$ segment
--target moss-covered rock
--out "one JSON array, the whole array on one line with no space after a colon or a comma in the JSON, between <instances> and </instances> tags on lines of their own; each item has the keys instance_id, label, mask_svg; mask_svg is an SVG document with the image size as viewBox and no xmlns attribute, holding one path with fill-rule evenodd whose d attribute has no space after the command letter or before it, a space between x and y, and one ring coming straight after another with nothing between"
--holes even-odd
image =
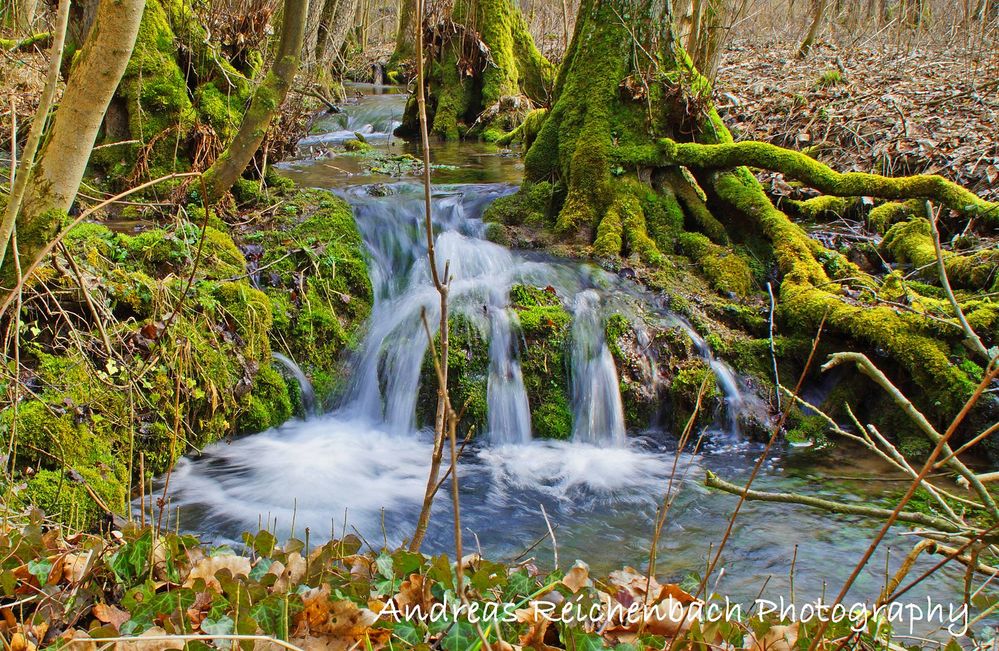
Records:
<instances>
[{"instance_id":1,"label":"moss-covered rock","mask_svg":"<svg viewBox=\"0 0 999 651\"><path fill-rule=\"evenodd\" d=\"M370 310L371 293L361 240L348 205L331 194L315 191L294 196L280 219L260 234L242 233L242 239L264 243L249 265L229 234L182 220L167 228L149 228L135 235L117 233L100 224L81 224L65 237L66 251L40 267L30 286L60 296L65 318L56 318L33 306L26 306L21 318L33 325L22 333L22 370L33 388L31 398L0 409L0 435L14 439L17 452L13 468L27 483L18 500L39 506L59 520L84 528L95 525L106 512L123 513L137 480L140 454L147 476L165 471L179 456L229 436L273 427L292 416L296 392L271 365L271 344L291 343L291 353L304 361L319 388L329 390L336 376L336 360ZM272 273L262 292L251 284L262 258ZM107 339L91 317L99 305ZM74 332L65 323L72 317Z\"/></svg>"},{"instance_id":2,"label":"moss-covered rock","mask_svg":"<svg viewBox=\"0 0 999 651\"><path fill-rule=\"evenodd\" d=\"M274 329L273 337L280 349L296 360L311 380L320 399L331 397L338 385L338 364L344 350L358 343L357 330L370 313L373 297L362 240L348 204L331 193L318 190L306 190L290 197L282 204L282 210L268 229L248 232L241 238L246 248L253 247L253 267L259 270L257 280L271 301Z\"/></svg>"},{"instance_id":3,"label":"moss-covered rock","mask_svg":"<svg viewBox=\"0 0 999 651\"><path fill-rule=\"evenodd\" d=\"M569 375L567 359L567 345L572 317L553 289L514 284L510 291L510 302L519 320L524 342L521 359L521 367L532 415L532 427L535 437L567 440L572 435L573 421L569 389Z\"/></svg>"},{"instance_id":4,"label":"moss-covered rock","mask_svg":"<svg viewBox=\"0 0 999 651\"><path fill-rule=\"evenodd\" d=\"M473 428L475 433L484 433L487 423L487 396L489 369L489 343L481 324L461 313L451 314L449 321L448 386L453 407L457 412L464 412L459 427L463 435ZM421 380L417 402L417 426L433 426L436 414L438 381L429 351L425 357L421 373ZM439 335L435 340L439 352Z\"/></svg>"}]
</instances>

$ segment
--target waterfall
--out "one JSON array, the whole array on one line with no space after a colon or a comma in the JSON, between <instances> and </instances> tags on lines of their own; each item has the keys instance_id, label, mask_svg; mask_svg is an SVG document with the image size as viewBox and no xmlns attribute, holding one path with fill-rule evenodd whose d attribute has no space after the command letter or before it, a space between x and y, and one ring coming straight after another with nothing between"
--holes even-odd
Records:
<instances>
[{"instance_id":1,"label":"waterfall","mask_svg":"<svg viewBox=\"0 0 999 651\"><path fill-rule=\"evenodd\" d=\"M574 409L574 441L603 446L621 446L627 443L623 407L615 363L607 345L602 318L599 309L599 294L591 289L579 293L575 300L572 332L571 365L572 397Z\"/></svg>"},{"instance_id":2,"label":"waterfall","mask_svg":"<svg viewBox=\"0 0 999 651\"><path fill-rule=\"evenodd\" d=\"M724 403L723 416L726 431L733 436L737 436L740 431L738 417L745 405L745 400L734 372L728 364L714 357L707 343L693 328L690 324L680 320L679 325L692 340L697 350L714 374L719 388L724 396Z\"/></svg>"},{"instance_id":3,"label":"waterfall","mask_svg":"<svg viewBox=\"0 0 999 651\"><path fill-rule=\"evenodd\" d=\"M296 381L299 387L304 414L302 414L307 417L317 414L315 392L311 383L298 364L288 357L278 352L272 352L272 358L284 367Z\"/></svg>"},{"instance_id":4,"label":"waterfall","mask_svg":"<svg viewBox=\"0 0 999 651\"><path fill-rule=\"evenodd\" d=\"M432 332L436 333L440 312L439 297L433 286L426 254L426 241L420 218L423 208L422 197L413 185L389 199L361 194L350 197L364 241L369 251L369 268L375 299L366 334L354 365L355 370L340 405L344 411L387 426L388 431L401 434L416 431L416 404L428 343L421 318L424 313ZM484 201L481 196L446 193L436 196L432 205L434 226L440 230L434 243L441 266L447 260L451 277L449 296L451 314L462 314L480 323L483 305L498 302L494 296L506 296L516 265L511 251L480 238L482 221L466 217L466 205ZM501 355L502 342L491 345L495 362L490 365L511 387L496 386L496 403L501 412L528 414L518 363L505 359L512 354L509 316L495 309L492 330L508 340ZM518 441L530 438L530 416L525 427L518 417L508 419L509 435ZM515 403L523 400L523 410Z\"/></svg>"},{"instance_id":5,"label":"waterfall","mask_svg":"<svg viewBox=\"0 0 999 651\"><path fill-rule=\"evenodd\" d=\"M489 348L490 364L487 392L489 439L497 444L513 444L526 443L531 440L531 418L519 360L516 352L513 334L516 318L511 310L493 306L490 311L491 335Z\"/></svg>"}]
</instances>

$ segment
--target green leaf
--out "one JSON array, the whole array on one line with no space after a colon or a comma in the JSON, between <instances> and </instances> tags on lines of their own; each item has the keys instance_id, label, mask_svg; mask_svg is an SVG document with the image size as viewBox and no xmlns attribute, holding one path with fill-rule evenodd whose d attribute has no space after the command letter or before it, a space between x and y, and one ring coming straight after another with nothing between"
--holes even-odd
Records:
<instances>
[{"instance_id":1,"label":"green leaf","mask_svg":"<svg viewBox=\"0 0 999 651\"><path fill-rule=\"evenodd\" d=\"M224 616L216 620L208 618L204 619L201 624L201 628L203 632L209 635L231 635L235 627L234 621L229 616Z\"/></svg>"},{"instance_id":2,"label":"green leaf","mask_svg":"<svg viewBox=\"0 0 999 651\"><path fill-rule=\"evenodd\" d=\"M110 558L109 565L121 583L131 584L139 577L145 573L150 556L152 544L152 531L146 531L143 535L127 544Z\"/></svg>"},{"instance_id":3,"label":"green leaf","mask_svg":"<svg viewBox=\"0 0 999 651\"><path fill-rule=\"evenodd\" d=\"M260 558L252 568L249 574L249 578L255 581L260 581L263 576L268 572L273 563L272 559L266 558Z\"/></svg>"},{"instance_id":4,"label":"green leaf","mask_svg":"<svg viewBox=\"0 0 999 651\"><path fill-rule=\"evenodd\" d=\"M42 559L40 560L32 560L27 563L27 568L30 573L37 578L40 585L44 585L48 582L49 575L53 567L52 562L47 559Z\"/></svg>"},{"instance_id":5,"label":"green leaf","mask_svg":"<svg viewBox=\"0 0 999 651\"><path fill-rule=\"evenodd\" d=\"M376 567L381 575L388 579L394 578L393 567L393 558L387 554L383 553L376 559L375 563Z\"/></svg>"},{"instance_id":6,"label":"green leaf","mask_svg":"<svg viewBox=\"0 0 999 651\"><path fill-rule=\"evenodd\" d=\"M567 626L562 629L561 637L567 648L577 651L602 651L610 648L600 636L593 633L589 633L573 628Z\"/></svg>"}]
</instances>

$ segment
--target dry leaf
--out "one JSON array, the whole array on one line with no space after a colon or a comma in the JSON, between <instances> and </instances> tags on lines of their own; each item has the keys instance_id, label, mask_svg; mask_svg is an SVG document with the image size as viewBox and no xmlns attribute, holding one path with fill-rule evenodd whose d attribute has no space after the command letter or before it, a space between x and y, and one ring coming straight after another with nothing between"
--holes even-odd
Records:
<instances>
[{"instance_id":1,"label":"dry leaf","mask_svg":"<svg viewBox=\"0 0 999 651\"><path fill-rule=\"evenodd\" d=\"M402 582L394 599L399 609L405 613L408 607L410 612L418 608L420 613L429 613L432 600L430 592L430 581L421 575L413 573L407 580Z\"/></svg>"},{"instance_id":2,"label":"dry leaf","mask_svg":"<svg viewBox=\"0 0 999 651\"><path fill-rule=\"evenodd\" d=\"M137 637L127 642L120 641L115 644L115 651L164 651L168 649L184 649L184 643L168 635L166 631L160 627L152 627ZM155 638L145 640L142 638Z\"/></svg>"},{"instance_id":3,"label":"dry leaf","mask_svg":"<svg viewBox=\"0 0 999 651\"><path fill-rule=\"evenodd\" d=\"M797 641L798 635L798 627L799 623L795 622L789 626L777 625L772 626L759 641L754 635L750 634L746 646L749 651L792 651Z\"/></svg>"},{"instance_id":4,"label":"dry leaf","mask_svg":"<svg viewBox=\"0 0 999 651\"><path fill-rule=\"evenodd\" d=\"M577 560L573 566L566 574L561 582L575 594L585 587L590 587L592 583L589 578L589 569L587 565L581 561Z\"/></svg>"},{"instance_id":5,"label":"dry leaf","mask_svg":"<svg viewBox=\"0 0 999 651\"><path fill-rule=\"evenodd\" d=\"M121 625L130 619L130 613L115 606L102 603L98 603L93 608L92 612L94 617L104 624L111 624L117 631Z\"/></svg>"},{"instance_id":6,"label":"dry leaf","mask_svg":"<svg viewBox=\"0 0 999 651\"><path fill-rule=\"evenodd\" d=\"M251 564L248 558L231 554L224 554L209 557L202 559L193 567L184 583L184 587L191 587L198 578L203 579L208 587L217 591L221 591L221 585L215 576L221 569L228 569L232 576L248 576L251 569Z\"/></svg>"},{"instance_id":7,"label":"dry leaf","mask_svg":"<svg viewBox=\"0 0 999 651\"><path fill-rule=\"evenodd\" d=\"M65 555L63 565L63 577L71 584L81 581L84 577L92 554L90 552L82 553L70 552Z\"/></svg>"}]
</instances>

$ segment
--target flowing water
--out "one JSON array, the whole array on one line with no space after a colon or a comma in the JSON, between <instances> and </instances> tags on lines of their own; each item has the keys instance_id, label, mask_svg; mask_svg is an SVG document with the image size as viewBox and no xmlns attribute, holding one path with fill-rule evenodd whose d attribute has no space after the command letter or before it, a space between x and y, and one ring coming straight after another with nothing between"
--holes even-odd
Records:
<instances>
[{"instance_id":1,"label":"flowing water","mask_svg":"<svg viewBox=\"0 0 999 651\"><path fill-rule=\"evenodd\" d=\"M489 339L488 430L469 446L459 468L463 518L468 540L493 558L510 560L548 534L541 505L554 524L561 562L584 559L598 572L646 562L657 507L676 463L680 489L660 544L658 572L674 579L704 567L710 545L720 539L736 501L732 496L707 492L700 484L707 469L736 482L745 480L760 450L739 434L737 414L753 402L736 373L712 354L694 330L632 284L591 265L513 251L485 240L482 210L497 197L512 191L521 167L517 159L484 145L448 146L436 154L460 168L437 173L432 210L438 260L449 261L452 275L451 308ZM373 546L398 544L411 532L423 495L431 452L431 433L417 429L415 414L421 368L428 346L420 314L433 326L440 310L427 263L420 185L344 167L343 157L286 164L284 172L301 184L336 189L352 204L368 253L375 300L365 337L355 356L348 385L334 410L228 443L217 444L175 466L170 482L170 502L184 529L206 533L220 541L237 541L241 532L265 526L286 535L302 535L308 526L313 540L357 531ZM684 327L714 371L726 405L704 449L696 456L675 453L672 434L656 431L626 433L616 370L604 336L604 322L610 313L636 314L640 305L666 327ZM766 580L768 595L789 597L791 557L796 553L794 587L798 601L836 592L875 532L876 522L782 505L747 502L723 557L725 572L717 589L739 600L753 600ZM507 294L514 283L553 287L573 317L570 369L575 429L572 442L533 440L529 408L519 362L520 334ZM777 456L767 461L755 486L877 504L898 493L900 484L874 481L885 469L847 453ZM358 131L387 151L415 151L388 135L402 112L403 95L369 95L342 114L325 119L302 147L340 142ZM858 599L877 595L887 567L895 568L912 542L899 531L889 539L854 587ZM945 569L912 591L912 600L957 596L961 573ZM452 550L449 504L438 499L425 551ZM552 562L552 546L547 542L530 552L543 566ZM827 479L829 473L858 479ZM930 564L920 559L917 572Z\"/></svg>"}]
</instances>

